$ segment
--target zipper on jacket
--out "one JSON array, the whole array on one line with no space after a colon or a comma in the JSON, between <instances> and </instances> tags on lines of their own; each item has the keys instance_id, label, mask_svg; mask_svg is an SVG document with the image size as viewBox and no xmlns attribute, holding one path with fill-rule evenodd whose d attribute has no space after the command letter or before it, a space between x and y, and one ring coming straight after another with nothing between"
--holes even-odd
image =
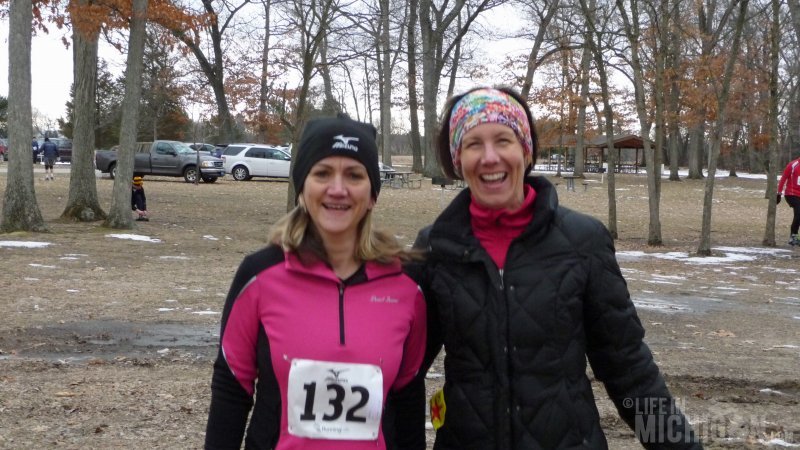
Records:
<instances>
[{"instance_id":1,"label":"zipper on jacket","mask_svg":"<svg viewBox=\"0 0 800 450\"><path fill-rule=\"evenodd\" d=\"M339 325L340 345L345 345L345 335L344 312L344 283L340 282L338 286L339 298Z\"/></svg>"}]
</instances>

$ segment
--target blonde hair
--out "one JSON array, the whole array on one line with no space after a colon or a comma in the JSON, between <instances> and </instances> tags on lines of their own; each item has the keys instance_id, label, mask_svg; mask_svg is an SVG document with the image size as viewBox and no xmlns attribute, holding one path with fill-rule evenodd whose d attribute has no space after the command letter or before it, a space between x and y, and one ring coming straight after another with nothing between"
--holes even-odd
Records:
<instances>
[{"instance_id":1,"label":"blonde hair","mask_svg":"<svg viewBox=\"0 0 800 450\"><path fill-rule=\"evenodd\" d=\"M294 252L302 256L310 254L324 260L328 260L321 237L303 204L299 204L274 224L270 232L270 242L281 247L285 251ZM391 234L372 228L372 212L370 208L358 226L358 238L356 243L355 256L358 261L376 261L380 263L387 264L398 258L402 261L407 261L418 257L418 252L405 250Z\"/></svg>"}]
</instances>

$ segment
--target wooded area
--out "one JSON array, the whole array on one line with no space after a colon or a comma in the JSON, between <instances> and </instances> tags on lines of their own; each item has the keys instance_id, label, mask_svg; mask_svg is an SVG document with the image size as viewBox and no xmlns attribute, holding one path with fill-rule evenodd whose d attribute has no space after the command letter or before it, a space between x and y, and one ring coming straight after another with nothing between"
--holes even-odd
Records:
<instances>
[{"instance_id":1,"label":"wooded area","mask_svg":"<svg viewBox=\"0 0 800 450\"><path fill-rule=\"evenodd\" d=\"M8 117L0 126L9 136L11 160L0 228L5 231L46 229L36 206L28 154L32 120L30 105L30 35L65 27L71 34L75 59L73 99L60 125L75 138L69 198L62 218L91 222L107 217L98 204L91 156L94 149L119 144L125 153L136 137L197 139L221 143L243 141L296 143L305 121L317 115L342 112L377 125L383 161L390 163L394 142L404 142L401 152L413 154L413 169L429 176L440 175L432 144L441 103L447 96L477 84L506 84L520 90L535 110L540 141L567 134L577 136L574 173L582 176L584 139L630 133L644 137L649 199L650 245L661 245L660 209L661 164L669 168L669 182L679 181L678 167L689 167L689 179L707 176L699 254L709 255L715 171L769 172L765 195L768 212L763 244L774 245L775 176L800 146L800 101L799 80L800 0L700 0L545 0L537 2L510 0L367 0L349 3L336 0L183 1L169 0L121 0L23 1L0 1L0 13L11 26ZM125 77L114 77L97 57L98 39L106 39L133 55L142 44L143 58L129 58ZM510 37L527 43L529 51L498 61L486 43ZM617 236L614 173L608 173L608 228ZM132 227L130 216L116 211L106 225L121 228ZM130 177L116 178L115 200L129 191ZM616 152L608 148L609 167ZM290 184L287 205L295 198ZM141 80L140 93L131 80Z\"/></svg>"}]
</instances>

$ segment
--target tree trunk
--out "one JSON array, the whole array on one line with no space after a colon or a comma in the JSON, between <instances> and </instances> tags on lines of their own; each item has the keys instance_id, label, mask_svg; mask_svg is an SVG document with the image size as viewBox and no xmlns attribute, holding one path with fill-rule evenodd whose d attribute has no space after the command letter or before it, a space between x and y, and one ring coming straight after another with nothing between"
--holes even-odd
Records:
<instances>
[{"instance_id":1,"label":"tree trunk","mask_svg":"<svg viewBox=\"0 0 800 450\"><path fill-rule=\"evenodd\" d=\"M321 44L319 48L319 58L320 62L319 67L319 72L323 80L324 94L324 98L322 110L326 115L335 115L338 113L343 112L341 106L333 94L333 85L330 73L330 67L328 63L327 53L328 49L328 35L326 30L322 32Z\"/></svg>"},{"instance_id":2,"label":"tree trunk","mask_svg":"<svg viewBox=\"0 0 800 450\"><path fill-rule=\"evenodd\" d=\"M689 142L687 151L688 169L687 179L703 179L702 166L702 156L704 152L705 126L704 119L700 119L701 123L697 124L690 128L689 133ZM701 107L698 117L705 117L706 109Z\"/></svg>"},{"instance_id":3,"label":"tree trunk","mask_svg":"<svg viewBox=\"0 0 800 450\"><path fill-rule=\"evenodd\" d=\"M584 156L585 139L584 138L586 131L586 112L589 94L591 55L589 48L585 47L582 51L580 71L581 82L580 91L580 98L578 108L578 113L576 137L574 175L577 176L584 176L585 163ZM584 36L586 40L591 38L591 34L587 31ZM600 162L600 167L602 170L602 156Z\"/></svg>"},{"instance_id":4,"label":"tree trunk","mask_svg":"<svg viewBox=\"0 0 800 450\"><path fill-rule=\"evenodd\" d=\"M435 49L436 41L439 37L432 28L431 13L431 0L419 0L422 47L423 85L424 137L423 141L424 161L424 167L423 172L426 177L441 176L440 168L437 161L434 146L435 140L434 136L437 128L437 102L439 78L436 68L436 58Z\"/></svg>"},{"instance_id":5,"label":"tree trunk","mask_svg":"<svg viewBox=\"0 0 800 450\"><path fill-rule=\"evenodd\" d=\"M680 8L672 6L671 11L669 32L669 39L666 51L667 67L671 69L668 76L669 90L666 102L667 141L670 173L669 181L680 181L679 170L680 156L680 130L679 126L680 84L679 70L681 58L679 49L681 45L679 33L675 30L680 21Z\"/></svg>"},{"instance_id":6,"label":"tree trunk","mask_svg":"<svg viewBox=\"0 0 800 450\"><path fill-rule=\"evenodd\" d=\"M607 76L601 46L601 33L596 27L594 0L589 0L591 4L587 6L586 0L580 0L580 5L585 18L590 37L587 42L593 56L598 73L604 110L604 125L607 142L608 156L608 211L609 215L607 229L614 240L618 238L615 189L615 180L616 158L614 144L613 112L610 102Z\"/></svg>"},{"instance_id":7,"label":"tree trunk","mask_svg":"<svg viewBox=\"0 0 800 450\"><path fill-rule=\"evenodd\" d=\"M711 256L711 217L713 201L713 194L717 162L719 157L721 142L721 136L725 122L730 90L731 81L734 67L738 58L732 57L726 61L723 77L721 81L721 91L718 98L718 114L712 137L709 159L708 175L705 186L702 225L699 245L696 253L701 256ZM745 23L749 0L740 0L739 7L739 16L733 32L733 40L730 50L730 55L738 55L742 32Z\"/></svg>"},{"instance_id":8,"label":"tree trunk","mask_svg":"<svg viewBox=\"0 0 800 450\"><path fill-rule=\"evenodd\" d=\"M527 100L529 97L535 73L539 63L539 52L549 29L549 25L559 8L560 0L553 0L545 3L545 14L541 16L541 20L537 28L537 33L527 60L525 77L523 81L521 91L521 96Z\"/></svg>"},{"instance_id":9,"label":"tree trunk","mask_svg":"<svg viewBox=\"0 0 800 450\"><path fill-rule=\"evenodd\" d=\"M780 55L780 43L781 39L780 26L780 0L772 0L772 21L770 33L770 57L769 90L769 115L770 131L769 154L769 164L767 172L767 187L766 194L768 202L767 217L764 237L761 243L766 246L776 246L775 234L776 216L776 180L778 169L778 138L779 134L778 123L779 117L778 108L779 98L778 83Z\"/></svg>"},{"instance_id":10,"label":"tree trunk","mask_svg":"<svg viewBox=\"0 0 800 450\"><path fill-rule=\"evenodd\" d=\"M48 231L37 203L34 186L31 151L32 121L31 94L31 25L33 18L31 0L11 0L9 8L9 31L8 44L9 68L8 124L9 140L8 150L10 154L8 163L7 182L4 198L2 223L0 229L4 232L24 231L41 232Z\"/></svg>"},{"instance_id":11,"label":"tree trunk","mask_svg":"<svg viewBox=\"0 0 800 450\"><path fill-rule=\"evenodd\" d=\"M70 184L67 204L61 216L63 218L87 222L106 219L106 214L99 204L97 192L94 163L96 94L98 39L99 33L75 29L73 33L74 89L74 124L73 149L70 166ZM86 0L81 0L80 4L84 6L90 3Z\"/></svg>"},{"instance_id":12,"label":"tree trunk","mask_svg":"<svg viewBox=\"0 0 800 450\"><path fill-rule=\"evenodd\" d=\"M261 63L259 98L259 111L262 116L262 120L267 116L267 103L269 92L269 86L268 82L269 72L269 67L268 63L269 59L270 41L271 34L270 25L271 0L263 0L263 4L265 16L264 33L265 33L262 46Z\"/></svg>"},{"instance_id":13,"label":"tree trunk","mask_svg":"<svg viewBox=\"0 0 800 450\"><path fill-rule=\"evenodd\" d=\"M381 85L380 106L380 125L381 131L380 142L380 146L382 150L382 161L386 164L391 165L391 159L390 146L392 129L391 124L392 69L390 41L389 0L380 0L380 31L378 39L379 45L379 49L378 58L380 62L379 67L381 69L380 78Z\"/></svg>"},{"instance_id":14,"label":"tree trunk","mask_svg":"<svg viewBox=\"0 0 800 450\"><path fill-rule=\"evenodd\" d=\"M419 0L409 0L409 15L407 31L408 67L408 90L410 119L410 132L409 136L413 160L412 169L415 172L422 172L423 166L422 152L419 128L417 81L416 30L416 24L418 20L418 6Z\"/></svg>"},{"instance_id":15,"label":"tree trunk","mask_svg":"<svg viewBox=\"0 0 800 450\"><path fill-rule=\"evenodd\" d=\"M111 205L107 219L104 224L107 228L130 229L133 225L131 209L131 184L134 166L134 158L139 117L139 103L141 98L144 48L146 32L146 20L148 0L133 0L133 5L126 64L125 92L122 108L122 117L120 133L120 145L117 156L117 175L114 181Z\"/></svg>"}]
</instances>

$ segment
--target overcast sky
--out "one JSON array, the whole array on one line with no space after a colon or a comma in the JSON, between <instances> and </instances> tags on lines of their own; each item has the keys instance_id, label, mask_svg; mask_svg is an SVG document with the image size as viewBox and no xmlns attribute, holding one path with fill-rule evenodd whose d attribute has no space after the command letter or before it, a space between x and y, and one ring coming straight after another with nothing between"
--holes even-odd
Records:
<instances>
[{"instance_id":1,"label":"overcast sky","mask_svg":"<svg viewBox=\"0 0 800 450\"><path fill-rule=\"evenodd\" d=\"M64 31L51 27L50 35L33 36L31 61L32 69L32 107L44 115L53 119L64 116L70 88L72 81L72 49L65 47L61 41ZM8 19L0 20L0 95L7 97L9 93L8 74ZM118 57L123 62L125 57L115 55L116 51L101 42L101 51L104 58Z\"/></svg>"},{"instance_id":2,"label":"overcast sky","mask_svg":"<svg viewBox=\"0 0 800 450\"><path fill-rule=\"evenodd\" d=\"M32 40L32 106L34 110L53 120L64 116L66 108L65 104L69 99L69 91L72 81L72 49L65 47L61 41L62 36L70 37L67 30L58 30L55 26L51 26L49 35L34 36ZM0 20L0 95L7 97L9 93L8 76L8 18ZM528 53L530 43L523 41L492 42L490 45L484 44L484 49L488 54L501 59L506 53L514 51ZM126 58L100 39L100 57L109 60L110 69L114 71L113 66L123 67ZM514 22L516 28L522 22L515 16L499 9L490 12L482 19L492 23L502 21L508 29L513 29L507 25Z\"/></svg>"}]
</instances>

